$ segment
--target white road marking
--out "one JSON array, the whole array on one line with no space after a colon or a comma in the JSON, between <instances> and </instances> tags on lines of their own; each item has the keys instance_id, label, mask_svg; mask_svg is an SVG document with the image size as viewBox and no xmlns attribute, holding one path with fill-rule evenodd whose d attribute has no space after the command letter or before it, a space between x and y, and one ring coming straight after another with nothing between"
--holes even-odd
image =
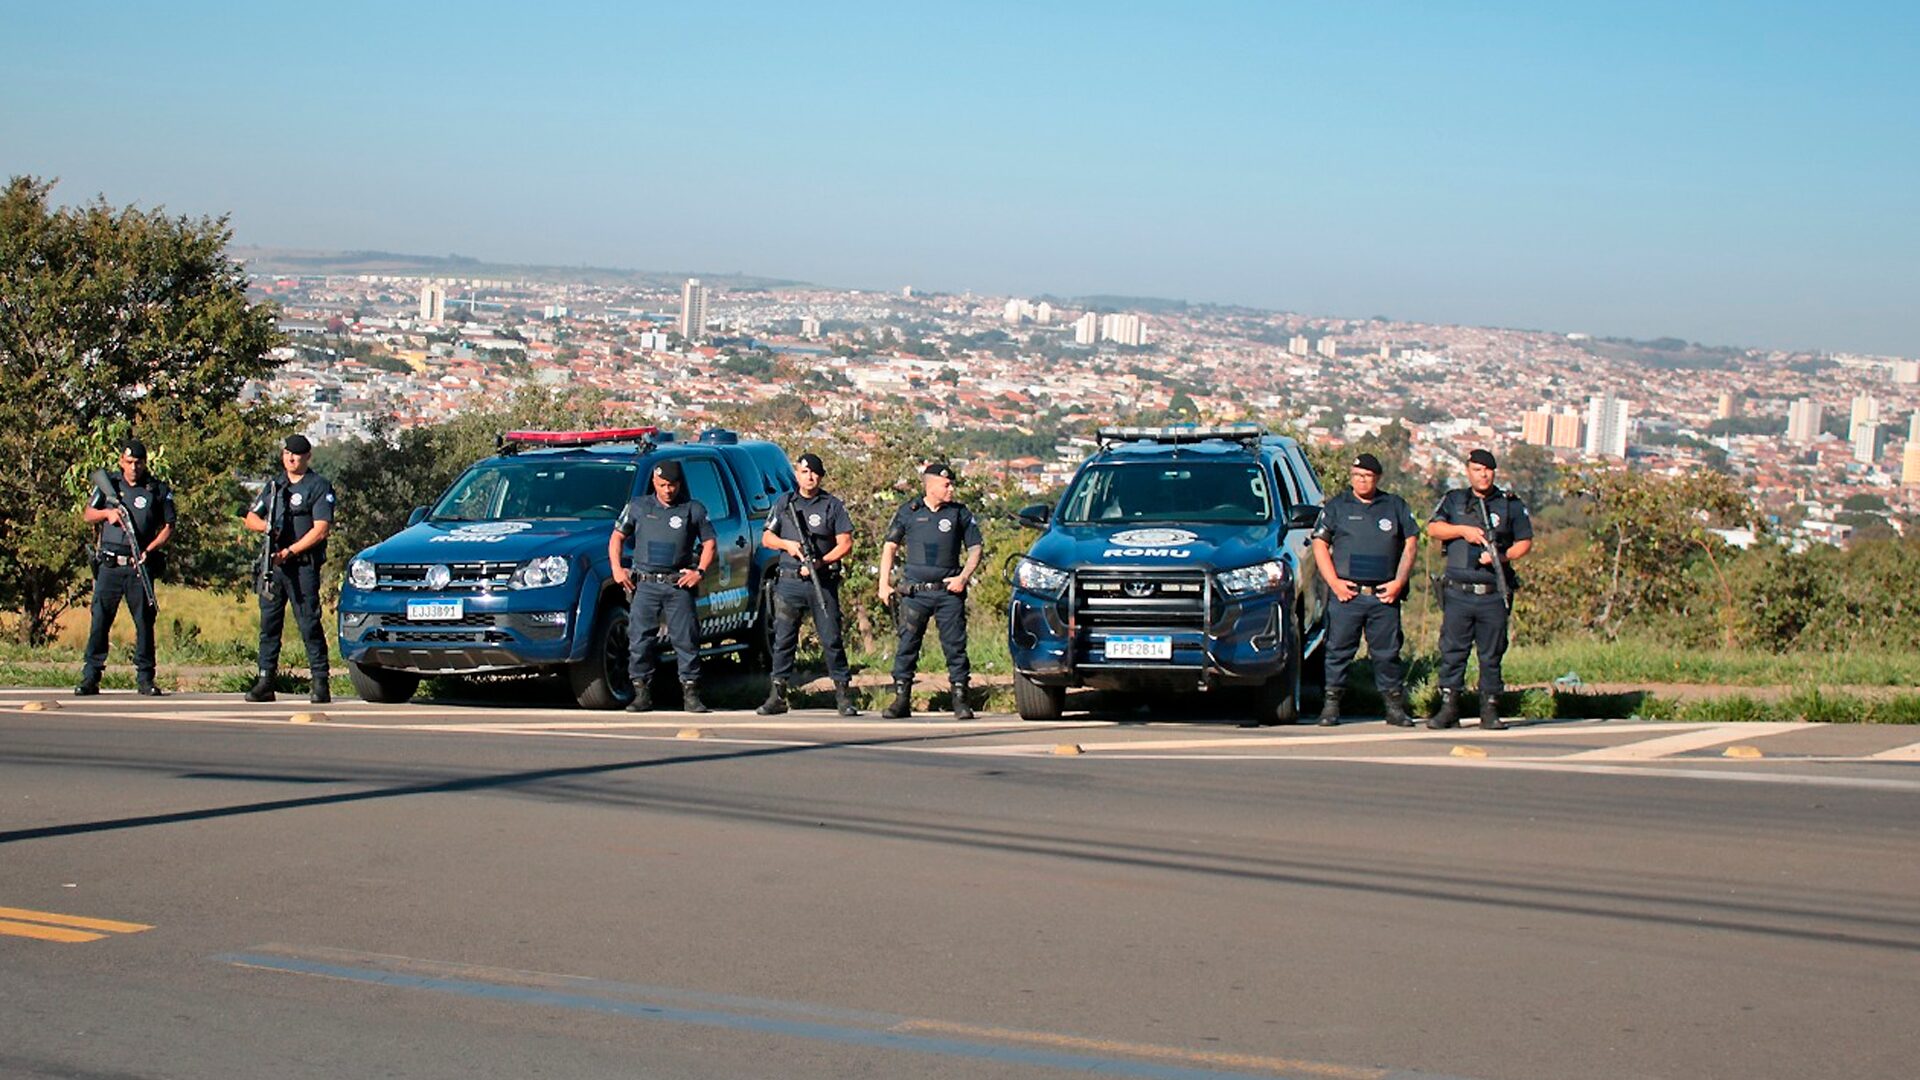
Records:
<instances>
[{"instance_id":1,"label":"white road marking","mask_svg":"<svg viewBox=\"0 0 1920 1080\"><path fill-rule=\"evenodd\" d=\"M1562 759L1571 762L1600 761L1649 761L1677 754L1752 738L1781 734L1821 726L1806 722L1739 722L1720 727L1680 733L1662 738L1641 741L1569 754Z\"/></svg>"},{"instance_id":2,"label":"white road marking","mask_svg":"<svg viewBox=\"0 0 1920 1080\"><path fill-rule=\"evenodd\" d=\"M1871 760L1892 761L1920 761L1920 741L1871 755Z\"/></svg>"}]
</instances>

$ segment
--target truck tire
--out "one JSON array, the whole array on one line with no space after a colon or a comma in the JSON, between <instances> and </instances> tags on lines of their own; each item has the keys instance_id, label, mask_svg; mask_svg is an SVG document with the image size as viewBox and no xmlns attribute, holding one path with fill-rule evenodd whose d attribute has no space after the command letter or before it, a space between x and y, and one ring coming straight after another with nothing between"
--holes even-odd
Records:
<instances>
[{"instance_id":1,"label":"truck tire","mask_svg":"<svg viewBox=\"0 0 1920 1080\"><path fill-rule=\"evenodd\" d=\"M1302 681L1305 664L1301 651L1300 623L1297 614L1289 612L1287 642L1288 658L1283 669L1265 684L1256 695L1256 720L1263 725L1284 725L1298 722L1301 712Z\"/></svg>"},{"instance_id":2,"label":"truck tire","mask_svg":"<svg viewBox=\"0 0 1920 1080\"><path fill-rule=\"evenodd\" d=\"M348 661L349 677L356 694L361 700L372 703L403 703L413 698L422 677L415 673L399 671Z\"/></svg>"},{"instance_id":3,"label":"truck tire","mask_svg":"<svg viewBox=\"0 0 1920 1080\"><path fill-rule=\"evenodd\" d=\"M634 692L628 670L628 612L616 595L603 600L586 658L568 667L568 678L574 699L580 708L602 710L619 708L632 701Z\"/></svg>"},{"instance_id":4,"label":"truck tire","mask_svg":"<svg viewBox=\"0 0 1920 1080\"><path fill-rule=\"evenodd\" d=\"M1013 676L1013 686L1016 710L1024 721L1059 721L1064 710L1065 688L1046 686L1034 682L1016 671Z\"/></svg>"}]
</instances>

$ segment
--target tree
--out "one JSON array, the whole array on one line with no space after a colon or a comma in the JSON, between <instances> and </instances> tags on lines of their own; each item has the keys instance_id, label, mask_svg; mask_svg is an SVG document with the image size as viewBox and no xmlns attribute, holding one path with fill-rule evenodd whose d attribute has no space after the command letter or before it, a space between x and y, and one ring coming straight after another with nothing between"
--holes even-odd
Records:
<instances>
[{"instance_id":1,"label":"tree","mask_svg":"<svg viewBox=\"0 0 1920 1080\"><path fill-rule=\"evenodd\" d=\"M88 532L77 513L92 468L110 465L112 444L131 431L164 453L164 477L173 485L183 523L170 550L176 572L190 581L218 580L233 569L239 546L235 513L242 499L233 471L245 462L271 462L273 442L290 427L291 415L277 402L242 407L236 398L247 381L265 378L276 366L268 352L281 341L272 304L248 302L243 269L229 258L227 219L168 217L161 210L117 209L100 200L79 208L55 209L49 202L51 183L15 176L0 194L0 457L9 463L0 473L0 605L20 614L19 635L31 644L45 642L59 617L87 588Z\"/></svg>"}]
</instances>

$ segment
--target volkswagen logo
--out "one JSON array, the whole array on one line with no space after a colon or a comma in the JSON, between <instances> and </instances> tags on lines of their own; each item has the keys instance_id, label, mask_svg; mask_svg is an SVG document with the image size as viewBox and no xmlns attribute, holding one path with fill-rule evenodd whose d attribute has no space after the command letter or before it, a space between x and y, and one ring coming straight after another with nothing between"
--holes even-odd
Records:
<instances>
[{"instance_id":1,"label":"volkswagen logo","mask_svg":"<svg viewBox=\"0 0 1920 1080\"><path fill-rule=\"evenodd\" d=\"M1126 596L1133 598L1143 598L1152 596L1155 591L1155 584L1150 581L1126 581L1123 586L1123 590Z\"/></svg>"},{"instance_id":2,"label":"volkswagen logo","mask_svg":"<svg viewBox=\"0 0 1920 1080\"><path fill-rule=\"evenodd\" d=\"M451 570L446 564L437 564L428 568L424 578L424 582L427 589L437 591L447 587L451 579Z\"/></svg>"}]
</instances>

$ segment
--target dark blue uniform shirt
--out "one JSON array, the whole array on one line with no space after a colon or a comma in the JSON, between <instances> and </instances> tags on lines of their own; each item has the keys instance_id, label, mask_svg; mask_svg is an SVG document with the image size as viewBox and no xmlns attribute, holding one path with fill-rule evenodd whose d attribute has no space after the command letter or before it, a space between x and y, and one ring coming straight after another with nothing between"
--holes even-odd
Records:
<instances>
[{"instance_id":1,"label":"dark blue uniform shirt","mask_svg":"<svg viewBox=\"0 0 1920 1080\"><path fill-rule=\"evenodd\" d=\"M777 537L789 540L798 539L788 508L789 502L797 512L816 557L825 555L832 549L837 535L852 532L852 522L843 502L836 496L821 490L811 498L804 498L796 491L786 494L772 509L765 529ZM800 566L800 559L781 551L778 562L782 574L796 574Z\"/></svg>"},{"instance_id":2,"label":"dark blue uniform shirt","mask_svg":"<svg viewBox=\"0 0 1920 1080\"><path fill-rule=\"evenodd\" d=\"M1436 508L1431 520L1456 525L1473 526L1485 529L1491 524L1490 534L1502 556L1516 542L1533 538L1531 523L1525 504L1510 493L1496 487L1484 501L1469 488L1460 488L1449 491ZM1480 564L1479 559L1484 549L1468 540L1456 538L1445 542L1446 576L1452 580L1465 583L1495 584L1492 568Z\"/></svg>"},{"instance_id":3,"label":"dark blue uniform shirt","mask_svg":"<svg viewBox=\"0 0 1920 1080\"><path fill-rule=\"evenodd\" d=\"M261 490L249 511L273 525L273 547L287 548L311 530L315 521L332 521L336 501L335 494L328 479L310 470L296 483L289 483L282 473ZM324 540L304 554L316 564L325 561L326 544ZM269 499L278 497L278 508L269 506Z\"/></svg>"},{"instance_id":4,"label":"dark blue uniform shirt","mask_svg":"<svg viewBox=\"0 0 1920 1080\"><path fill-rule=\"evenodd\" d=\"M945 503L937 510L929 509L923 496L917 497L903 506L894 516L884 536L885 541L898 544L904 555L903 574L907 580L921 583L939 581L959 573L965 550L983 544L977 520L963 503Z\"/></svg>"},{"instance_id":5,"label":"dark blue uniform shirt","mask_svg":"<svg viewBox=\"0 0 1920 1080\"><path fill-rule=\"evenodd\" d=\"M634 571L648 573L666 573L698 567L698 549L706 541L714 540L716 535L704 505L696 499L685 499L670 505L662 505L656 495L650 492L628 501L615 523L614 531L633 537Z\"/></svg>"},{"instance_id":6,"label":"dark blue uniform shirt","mask_svg":"<svg viewBox=\"0 0 1920 1080\"><path fill-rule=\"evenodd\" d=\"M111 476L114 487L130 514L136 536L130 539L116 517L101 524L100 549L113 554L130 555L149 544L163 527L176 522L176 511L171 488L163 481L150 476L141 484L129 484L120 473ZM95 489L92 494L88 505L97 510L114 508L114 504Z\"/></svg>"},{"instance_id":7,"label":"dark blue uniform shirt","mask_svg":"<svg viewBox=\"0 0 1920 1080\"><path fill-rule=\"evenodd\" d=\"M1311 536L1329 543L1336 572L1342 579L1364 585L1375 585L1392 581L1396 577L1405 540L1418 534L1418 527L1405 500L1391 493L1377 492L1371 501L1362 501L1349 489L1331 498L1323 505L1320 519Z\"/></svg>"}]
</instances>

